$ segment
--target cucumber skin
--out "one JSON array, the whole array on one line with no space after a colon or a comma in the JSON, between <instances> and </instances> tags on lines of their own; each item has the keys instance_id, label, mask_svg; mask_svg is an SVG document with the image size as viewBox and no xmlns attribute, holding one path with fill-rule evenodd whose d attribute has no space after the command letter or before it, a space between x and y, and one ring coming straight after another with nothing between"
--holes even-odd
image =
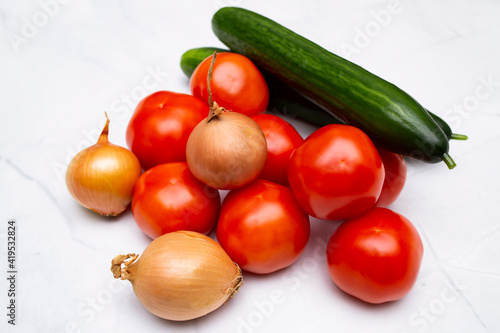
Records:
<instances>
[{"instance_id":1,"label":"cucumber skin","mask_svg":"<svg viewBox=\"0 0 500 333\"><path fill-rule=\"evenodd\" d=\"M447 137L422 106L409 95L397 87L360 67L340 57L269 19L256 13L238 7L224 7L217 11L212 18L212 28L217 37L229 48L248 57L259 67L268 72L332 114L342 122L360 128L380 147L390 151L432 163L440 162L447 155L449 147Z\"/></svg>"},{"instance_id":2,"label":"cucumber skin","mask_svg":"<svg viewBox=\"0 0 500 333\"><path fill-rule=\"evenodd\" d=\"M280 82L263 72L270 90L269 111L289 116L292 115L318 126L324 126L330 124L337 124L341 123L338 119L332 116L323 109L301 96L297 94ZM183 72L189 79L197 66L206 58L210 56L215 52L233 52L230 50L213 47L201 47L191 49L184 52L181 58L180 65ZM445 134L448 140L452 139L452 130L448 124L440 117L427 110L428 113Z\"/></svg>"},{"instance_id":3,"label":"cucumber skin","mask_svg":"<svg viewBox=\"0 0 500 333\"><path fill-rule=\"evenodd\" d=\"M181 69L186 76L190 78L195 69L199 64L203 60L215 52L219 53L220 52L231 52L224 49L213 47L201 47L199 48L194 48L187 51L183 53L181 57L180 64Z\"/></svg>"}]
</instances>

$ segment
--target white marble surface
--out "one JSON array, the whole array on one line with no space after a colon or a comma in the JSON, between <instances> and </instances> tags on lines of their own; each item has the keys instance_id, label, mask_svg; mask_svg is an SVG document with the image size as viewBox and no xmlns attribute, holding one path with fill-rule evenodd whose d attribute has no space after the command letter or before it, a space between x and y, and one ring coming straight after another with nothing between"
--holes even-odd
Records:
<instances>
[{"instance_id":1,"label":"white marble surface","mask_svg":"<svg viewBox=\"0 0 500 333\"><path fill-rule=\"evenodd\" d=\"M306 2L269 0L147 1L38 0L14 1L1 0L0 5L0 88L1 104L0 139L0 299L0 331L19 332L379 332L500 332L500 214L498 208L500 182L499 169L500 156L500 3L495 0L469 1L445 0L403 1L397 2L370 0L341 1L311 0ZM400 301L378 306L364 304L342 294L328 278L324 257L324 244L338 223L313 220L311 240L301 259L290 268L268 276L245 275L246 282L235 300L203 319L181 323L169 322L150 315L135 297L129 282L113 280L109 267L111 258L118 253L142 252L150 240L137 228L130 211L117 219L105 219L79 206L70 196L63 181L66 163L79 151L95 141L103 123L104 110L111 118L110 141L125 146L125 128L135 106L141 97L158 90L188 92L188 82L178 66L182 52L197 46L223 46L211 32L210 20L217 8L228 5L240 6L260 12L402 87L428 108L450 122L456 132L470 135L467 142L452 142L450 152L458 166L451 172L443 164L431 165L410 161L407 185L393 209L408 217L417 227L423 239L425 252L420 275L412 292ZM7 222L15 218L17 247L16 326L7 325ZM290 118L305 137L316 128Z\"/></svg>"}]
</instances>

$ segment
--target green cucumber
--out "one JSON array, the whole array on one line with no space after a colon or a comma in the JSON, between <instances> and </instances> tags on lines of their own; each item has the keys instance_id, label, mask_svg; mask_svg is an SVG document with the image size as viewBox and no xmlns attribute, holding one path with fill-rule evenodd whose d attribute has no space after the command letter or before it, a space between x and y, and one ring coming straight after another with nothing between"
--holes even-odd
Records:
<instances>
[{"instance_id":1,"label":"green cucumber","mask_svg":"<svg viewBox=\"0 0 500 333\"><path fill-rule=\"evenodd\" d=\"M251 59L257 66L288 85L293 89L329 112L341 121L361 129L381 148L403 155L409 156L430 163L444 161L450 169L456 165L448 153L449 148L448 139L442 130L420 104L404 91L357 65L330 52L309 40L263 16L245 9L234 7L225 7L218 10L212 18L212 28L216 36L231 50L242 54Z\"/></svg>"},{"instance_id":2,"label":"green cucumber","mask_svg":"<svg viewBox=\"0 0 500 333\"><path fill-rule=\"evenodd\" d=\"M268 110L272 112L290 116L295 116L317 126L324 126L329 124L340 123L340 121L318 106L305 98L295 93L284 84L263 72L270 90L270 97ZM230 50L213 47L201 47L188 50L181 55L180 67L185 75L190 78L196 67L205 59L210 56L215 52L231 52ZM428 111L429 114L443 131L448 139L465 140L468 136L453 133L449 125L440 117Z\"/></svg>"},{"instance_id":3,"label":"green cucumber","mask_svg":"<svg viewBox=\"0 0 500 333\"><path fill-rule=\"evenodd\" d=\"M180 67L184 74L185 74L189 79L196 68L203 60L209 56L213 55L214 52L231 52L224 49L213 47L201 47L199 48L194 48L187 51L181 56Z\"/></svg>"},{"instance_id":4,"label":"green cucumber","mask_svg":"<svg viewBox=\"0 0 500 333\"><path fill-rule=\"evenodd\" d=\"M467 135L461 134L453 133L451 128L447 122L438 116L426 109L427 112L435 122L441 129L449 140L466 140L468 139Z\"/></svg>"}]
</instances>

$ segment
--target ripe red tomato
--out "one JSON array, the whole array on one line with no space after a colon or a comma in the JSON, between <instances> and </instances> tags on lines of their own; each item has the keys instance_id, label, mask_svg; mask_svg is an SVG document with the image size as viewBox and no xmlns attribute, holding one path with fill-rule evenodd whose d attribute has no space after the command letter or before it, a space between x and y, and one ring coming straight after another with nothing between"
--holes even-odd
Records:
<instances>
[{"instance_id":1,"label":"ripe red tomato","mask_svg":"<svg viewBox=\"0 0 500 333\"><path fill-rule=\"evenodd\" d=\"M138 158L143 169L147 170L157 165L170 162L186 161L186 143L191 132L200 121L207 117L209 111L207 105L197 98L187 94L164 91L158 91L144 98L138 105L129 122L126 132L127 145Z\"/></svg>"},{"instance_id":2,"label":"ripe red tomato","mask_svg":"<svg viewBox=\"0 0 500 333\"><path fill-rule=\"evenodd\" d=\"M236 53L227 52L217 53L212 73L212 79L210 84L213 100L226 109L245 114L249 116L265 112L267 108L269 100L269 92L267 84L261 73L251 60L244 56ZM210 56L200 63L193 73L190 80L190 88L193 95L203 100L208 104L207 77L212 57Z\"/></svg>"},{"instance_id":3,"label":"ripe red tomato","mask_svg":"<svg viewBox=\"0 0 500 333\"><path fill-rule=\"evenodd\" d=\"M291 265L297 260L303 251L308 241L310 233L309 217L299 206L289 188L262 179L258 179L244 187L229 191L222 204L217 229L217 240L232 259L243 269L249 272L264 274L273 272Z\"/></svg>"},{"instance_id":4,"label":"ripe red tomato","mask_svg":"<svg viewBox=\"0 0 500 333\"><path fill-rule=\"evenodd\" d=\"M411 290L416 280L420 267L423 254L423 245L420 237L416 229L407 218L388 209L376 207L366 214L355 219L347 221L340 225L331 237L327 246L327 261L329 273L335 284L343 291L366 302L373 303L381 303L400 299Z\"/></svg>"},{"instance_id":5,"label":"ripe red tomato","mask_svg":"<svg viewBox=\"0 0 500 333\"><path fill-rule=\"evenodd\" d=\"M374 145L367 135L357 128L352 126L335 124L323 127L312 133L299 148L295 150L291 157L288 173L289 182L294 194L302 208L310 215L319 219L334 220L340 220L349 219L364 214L374 206L381 192L384 179L384 170L382 161Z\"/></svg>"},{"instance_id":6,"label":"ripe red tomato","mask_svg":"<svg viewBox=\"0 0 500 333\"><path fill-rule=\"evenodd\" d=\"M166 233L181 230L188 230L208 234L214 227L217 221L220 207L220 196L219 191L205 185L195 178L188 168L187 163L183 162L173 162L156 166L142 174L135 185L131 207L134 219L141 230L150 237L154 239Z\"/></svg>"},{"instance_id":7,"label":"ripe red tomato","mask_svg":"<svg viewBox=\"0 0 500 333\"><path fill-rule=\"evenodd\" d=\"M390 152L379 148L378 151L382 159L385 171L385 177L382 190L376 205L380 207L386 207L393 203L399 196L402 191L406 181L407 169L405 161L401 155Z\"/></svg>"},{"instance_id":8,"label":"ripe red tomato","mask_svg":"<svg viewBox=\"0 0 500 333\"><path fill-rule=\"evenodd\" d=\"M250 117L256 121L263 131L265 135L267 143L267 151L268 151L266 163L263 170L259 177L285 186L289 186L287 172L291 154L298 147L302 144L304 140L294 127L285 120L275 115L269 114L261 114Z\"/></svg>"}]
</instances>

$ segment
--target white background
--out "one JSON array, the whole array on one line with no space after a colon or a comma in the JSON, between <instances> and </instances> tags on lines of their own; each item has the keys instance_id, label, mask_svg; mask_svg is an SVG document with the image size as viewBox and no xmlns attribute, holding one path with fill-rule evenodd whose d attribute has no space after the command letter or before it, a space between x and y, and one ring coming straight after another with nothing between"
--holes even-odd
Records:
<instances>
[{"instance_id":1,"label":"white background","mask_svg":"<svg viewBox=\"0 0 500 333\"><path fill-rule=\"evenodd\" d=\"M7 221L14 218L17 223L17 315L15 328L7 324L8 284L2 272L0 282L0 331L23 332L349 332L500 332L500 216L499 212L500 82L500 3L494 0L466 1L449 0L399 1L274 1L224 0L192 1L73 0L1 1L0 6L0 117L0 271L7 272ZM117 253L142 252L150 240L138 229L129 210L119 218L103 218L79 206L68 193L64 181L65 166L78 151L94 143L104 123L104 110L111 118L110 141L125 147L125 128L139 99L160 89L189 93L188 81L179 68L180 55L189 48L204 46L223 46L211 31L211 17L218 8L229 5L241 6L262 13L332 51L347 58L403 88L426 107L449 122L455 132L470 135L468 142L452 141L450 151L458 166L450 172L443 163L431 165L408 160L408 179L404 191L391 208L412 220L423 239L425 252L419 277L413 290L401 301L375 306L363 303L338 291L327 274L323 246L339 222L311 220L312 234L306 251L292 267L267 276L245 275L245 283L237 297L215 312L201 319L179 323L162 320L148 313L135 297L129 282L114 280L109 269L111 260ZM305 138L315 127L288 117Z\"/></svg>"}]
</instances>

